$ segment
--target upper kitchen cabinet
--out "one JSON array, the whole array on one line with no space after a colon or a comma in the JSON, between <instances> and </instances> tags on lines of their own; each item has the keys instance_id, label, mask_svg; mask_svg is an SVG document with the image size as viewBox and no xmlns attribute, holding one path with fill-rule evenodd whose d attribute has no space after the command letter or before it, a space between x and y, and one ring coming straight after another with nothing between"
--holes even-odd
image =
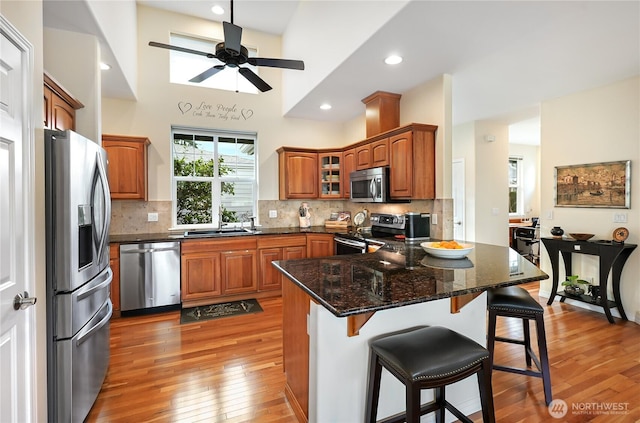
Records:
<instances>
[{"instance_id":1,"label":"upper kitchen cabinet","mask_svg":"<svg viewBox=\"0 0 640 423\"><path fill-rule=\"evenodd\" d=\"M112 199L118 199L147 200L147 147L150 143L149 139L145 137L126 136L118 135L108 135L104 134L102 137L102 146L106 150L108 158L108 173L110 190Z\"/></svg>"},{"instance_id":2,"label":"upper kitchen cabinet","mask_svg":"<svg viewBox=\"0 0 640 423\"><path fill-rule=\"evenodd\" d=\"M433 125L413 124L398 129L389 134L390 170L390 198L395 199L435 199L435 132L438 127Z\"/></svg>"},{"instance_id":3,"label":"upper kitchen cabinet","mask_svg":"<svg viewBox=\"0 0 640 423\"><path fill-rule=\"evenodd\" d=\"M279 157L279 197L281 200L290 199L304 199L317 198L319 190L318 154L316 151L296 148L282 147L277 150Z\"/></svg>"},{"instance_id":4,"label":"upper kitchen cabinet","mask_svg":"<svg viewBox=\"0 0 640 423\"><path fill-rule=\"evenodd\" d=\"M318 157L320 176L320 198L342 198L342 180L341 176L342 170L341 164L342 160L342 152L328 152L326 153L318 153Z\"/></svg>"},{"instance_id":5,"label":"upper kitchen cabinet","mask_svg":"<svg viewBox=\"0 0 640 423\"><path fill-rule=\"evenodd\" d=\"M350 198L350 173L356 170L355 148L351 148L343 152L342 175L343 180L342 183L342 190L344 198Z\"/></svg>"},{"instance_id":6,"label":"upper kitchen cabinet","mask_svg":"<svg viewBox=\"0 0 640 423\"><path fill-rule=\"evenodd\" d=\"M372 142L370 147L371 159L371 167L381 167L389 165L389 138L385 138L380 140Z\"/></svg>"},{"instance_id":7,"label":"upper kitchen cabinet","mask_svg":"<svg viewBox=\"0 0 640 423\"><path fill-rule=\"evenodd\" d=\"M69 93L56 81L45 72L43 76L44 84L44 127L48 129L63 130L75 130L75 120L76 110L85 107L82 103L76 99Z\"/></svg>"}]
</instances>

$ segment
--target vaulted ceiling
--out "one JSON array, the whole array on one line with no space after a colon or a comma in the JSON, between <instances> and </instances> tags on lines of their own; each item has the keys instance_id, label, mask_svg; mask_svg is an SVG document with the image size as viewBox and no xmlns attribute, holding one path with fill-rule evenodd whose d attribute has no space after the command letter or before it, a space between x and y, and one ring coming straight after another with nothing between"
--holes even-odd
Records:
<instances>
[{"instance_id":1,"label":"vaulted ceiling","mask_svg":"<svg viewBox=\"0 0 640 423\"><path fill-rule=\"evenodd\" d=\"M287 116L310 119L344 121L363 113L361 99L377 90L401 93L443 74L453 75L453 124L484 119L502 119L509 122L526 121L535 118L538 106L542 101L613 82L640 74L640 1L408 1L400 1L399 11L378 28L362 45L346 54L346 59L332 64L333 70L288 111ZM274 34L284 34L302 3L322 1L322 8L339 8L339 2L328 0L276 1L234 0L234 22L242 27ZM217 1L136 0L143 4L216 21L230 20L229 15L215 16L210 9ZM367 22L367 10L375 1L361 0L356 3L363 13L346 28L332 26L332 22L326 22L327 30L347 38ZM391 70L383 63L384 55L394 51L404 57L404 61ZM320 104L329 101L334 106L330 112L320 111ZM103 87L104 93L115 92L115 88Z\"/></svg>"}]
</instances>

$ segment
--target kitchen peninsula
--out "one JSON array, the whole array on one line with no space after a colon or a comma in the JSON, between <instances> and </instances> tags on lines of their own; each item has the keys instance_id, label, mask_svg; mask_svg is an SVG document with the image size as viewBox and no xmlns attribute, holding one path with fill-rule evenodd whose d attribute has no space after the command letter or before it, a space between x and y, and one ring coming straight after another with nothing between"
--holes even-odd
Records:
<instances>
[{"instance_id":1,"label":"kitchen peninsula","mask_svg":"<svg viewBox=\"0 0 640 423\"><path fill-rule=\"evenodd\" d=\"M512 285L545 279L550 277L510 248L478 243L466 259L453 260L439 259L426 254L419 245L392 242L374 253L335 256L323 258L279 261L273 263L287 278L283 283L283 349L286 378L286 394L300 421L319 422L340 422L363 421L367 378L368 344L371 339L380 335L421 325L435 325L444 326L470 337L483 346L486 342L486 290L492 287ZM469 378L448 388L446 397L464 413L471 414L481 408L475 378ZM378 416L387 416L404 410L404 391L399 383L387 373L383 373ZM428 390L423 392L423 402L429 401L432 395Z\"/></svg>"}]
</instances>

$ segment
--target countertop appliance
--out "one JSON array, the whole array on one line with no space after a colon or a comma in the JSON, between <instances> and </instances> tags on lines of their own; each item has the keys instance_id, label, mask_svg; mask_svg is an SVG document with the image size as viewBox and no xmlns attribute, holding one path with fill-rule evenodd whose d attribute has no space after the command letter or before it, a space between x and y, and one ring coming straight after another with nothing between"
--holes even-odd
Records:
<instances>
[{"instance_id":1,"label":"countertop appliance","mask_svg":"<svg viewBox=\"0 0 640 423\"><path fill-rule=\"evenodd\" d=\"M389 167L378 167L351 172L350 177L350 198L352 202L384 203L389 201Z\"/></svg>"},{"instance_id":2,"label":"countertop appliance","mask_svg":"<svg viewBox=\"0 0 640 423\"><path fill-rule=\"evenodd\" d=\"M106 374L109 361L110 335L109 320L112 314L110 291L112 272L109 266L109 230L111 210L110 195L107 178L107 153L97 144L72 131L59 131L45 130L45 169L47 325L48 419L52 422L82 422L88 414L100 390Z\"/></svg>"},{"instance_id":3,"label":"countertop appliance","mask_svg":"<svg viewBox=\"0 0 640 423\"><path fill-rule=\"evenodd\" d=\"M120 244L120 290L121 296L120 300L122 312L163 307L168 308L180 304L180 242L148 242L150 243Z\"/></svg>"}]
</instances>

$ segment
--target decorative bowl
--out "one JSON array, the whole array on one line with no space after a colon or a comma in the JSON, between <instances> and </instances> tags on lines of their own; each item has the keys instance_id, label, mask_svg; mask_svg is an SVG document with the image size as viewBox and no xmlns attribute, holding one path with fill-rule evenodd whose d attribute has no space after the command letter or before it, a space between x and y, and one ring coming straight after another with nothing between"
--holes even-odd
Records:
<instances>
[{"instance_id":1,"label":"decorative bowl","mask_svg":"<svg viewBox=\"0 0 640 423\"><path fill-rule=\"evenodd\" d=\"M422 242L420 245L423 249L425 251L429 254L436 257L448 259L458 259L466 257L473 249L473 245L469 244L460 244L462 248L456 249L444 248L437 246L441 243L435 242Z\"/></svg>"},{"instance_id":2,"label":"decorative bowl","mask_svg":"<svg viewBox=\"0 0 640 423\"><path fill-rule=\"evenodd\" d=\"M593 235L595 234L581 233L569 233L569 236L576 240L581 241L585 241L590 239L595 236Z\"/></svg>"}]
</instances>

